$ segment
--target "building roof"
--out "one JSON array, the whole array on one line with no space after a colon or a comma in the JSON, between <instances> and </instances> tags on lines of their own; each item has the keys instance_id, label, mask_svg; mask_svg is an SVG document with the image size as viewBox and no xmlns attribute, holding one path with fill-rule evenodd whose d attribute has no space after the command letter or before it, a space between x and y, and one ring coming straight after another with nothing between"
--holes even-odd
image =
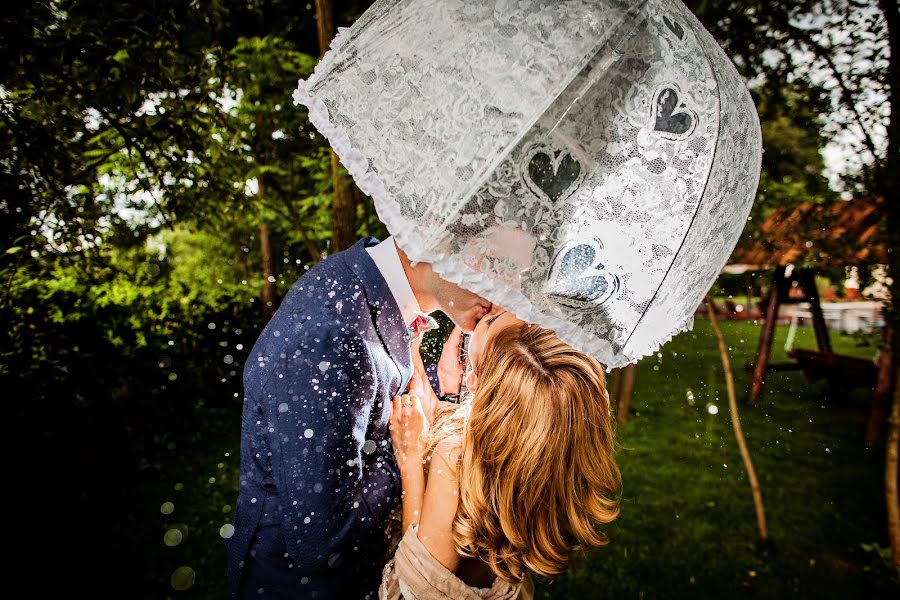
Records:
<instances>
[{"instance_id":1,"label":"building roof","mask_svg":"<svg viewBox=\"0 0 900 600\"><path fill-rule=\"evenodd\" d=\"M741 244L732 254L728 264L741 264L761 268L792 264L807 267L875 264L887 262L885 234L882 224L885 215L882 209L883 201L854 199L847 201L840 200L821 204L805 202L792 207L777 209L766 218L760 227L760 237L749 244Z\"/></svg>"}]
</instances>

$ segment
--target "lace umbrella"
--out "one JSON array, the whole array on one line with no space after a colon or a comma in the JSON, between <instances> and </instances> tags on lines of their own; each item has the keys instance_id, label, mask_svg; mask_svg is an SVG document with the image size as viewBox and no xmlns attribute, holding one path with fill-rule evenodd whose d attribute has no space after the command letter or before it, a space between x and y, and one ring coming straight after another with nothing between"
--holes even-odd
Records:
<instances>
[{"instance_id":1,"label":"lace umbrella","mask_svg":"<svg viewBox=\"0 0 900 600\"><path fill-rule=\"evenodd\" d=\"M310 120L330 143L362 191L372 197L382 220L411 260L429 262L440 275L514 312L520 318L552 328L563 339L612 368L638 360L693 323L692 316L737 243L755 194L761 162L761 135L754 106L742 79L714 40L679 0L378 0L351 28L341 29L312 76L300 82L293 99L308 108Z\"/></svg>"}]
</instances>

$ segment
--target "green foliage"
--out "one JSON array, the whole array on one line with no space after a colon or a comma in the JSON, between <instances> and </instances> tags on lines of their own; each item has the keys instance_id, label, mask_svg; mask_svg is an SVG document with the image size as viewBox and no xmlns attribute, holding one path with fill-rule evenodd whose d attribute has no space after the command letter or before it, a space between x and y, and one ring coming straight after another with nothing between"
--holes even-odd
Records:
<instances>
[{"instance_id":1,"label":"green foliage","mask_svg":"<svg viewBox=\"0 0 900 600\"><path fill-rule=\"evenodd\" d=\"M890 118L882 108L888 89L889 58L885 16L872 3L861 0L744 1L726 0L694 0L686 3L720 43L747 80L759 108L764 144L764 154L758 196L740 244L747 244L759 237L758 225L775 208L807 201L819 203L837 199L823 176L822 150L829 141L840 141L844 150L859 167L842 174L842 187L866 199L880 193L887 146L882 137Z\"/></svg>"}]
</instances>

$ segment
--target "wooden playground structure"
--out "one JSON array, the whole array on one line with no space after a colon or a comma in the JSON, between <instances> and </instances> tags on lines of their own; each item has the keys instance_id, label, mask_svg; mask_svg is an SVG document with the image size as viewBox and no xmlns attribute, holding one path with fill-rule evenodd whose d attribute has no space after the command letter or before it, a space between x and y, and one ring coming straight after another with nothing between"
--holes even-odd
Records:
<instances>
[{"instance_id":1,"label":"wooden playground structure","mask_svg":"<svg viewBox=\"0 0 900 600\"><path fill-rule=\"evenodd\" d=\"M769 373L801 370L810 381L826 380L826 395L839 397L855 386L872 390L872 397L866 420L866 443L874 443L881 437L891 396L891 345L893 333L888 323L883 327L884 341L877 361L834 353L831 344L829 330L815 281L816 270L828 266L865 266L886 263L886 250L880 229L881 215L877 201L850 200L820 205L808 203L774 211L762 224L760 239L746 247L739 247L732 255L730 265L741 265L738 270L771 272L766 294L759 306L738 306L734 301L716 309L720 319L751 318L761 320L762 326L755 361L746 367L753 372L747 401L754 406L761 402ZM770 356L781 309L792 306L805 306L816 337L817 349L791 349L788 353L791 361L771 362ZM611 372L609 389L612 400L617 406L617 418L621 423L628 419L636 378L635 364Z\"/></svg>"}]
</instances>

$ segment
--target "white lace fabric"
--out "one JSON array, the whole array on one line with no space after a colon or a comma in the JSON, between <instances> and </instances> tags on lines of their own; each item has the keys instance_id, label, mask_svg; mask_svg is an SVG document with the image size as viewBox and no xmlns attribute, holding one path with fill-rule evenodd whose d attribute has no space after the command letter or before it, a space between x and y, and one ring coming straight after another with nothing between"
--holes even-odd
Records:
<instances>
[{"instance_id":1,"label":"white lace fabric","mask_svg":"<svg viewBox=\"0 0 900 600\"><path fill-rule=\"evenodd\" d=\"M429 262L440 275L501 305L526 320L552 328L563 339L612 368L640 359L692 324L692 315L735 246L755 195L761 158L761 137L755 109L741 78L713 39L678 0L519 0L380 0L350 28L341 30L310 79L300 82L293 98L308 108L310 120L328 140L363 192L373 197L379 216L412 260Z\"/></svg>"}]
</instances>

